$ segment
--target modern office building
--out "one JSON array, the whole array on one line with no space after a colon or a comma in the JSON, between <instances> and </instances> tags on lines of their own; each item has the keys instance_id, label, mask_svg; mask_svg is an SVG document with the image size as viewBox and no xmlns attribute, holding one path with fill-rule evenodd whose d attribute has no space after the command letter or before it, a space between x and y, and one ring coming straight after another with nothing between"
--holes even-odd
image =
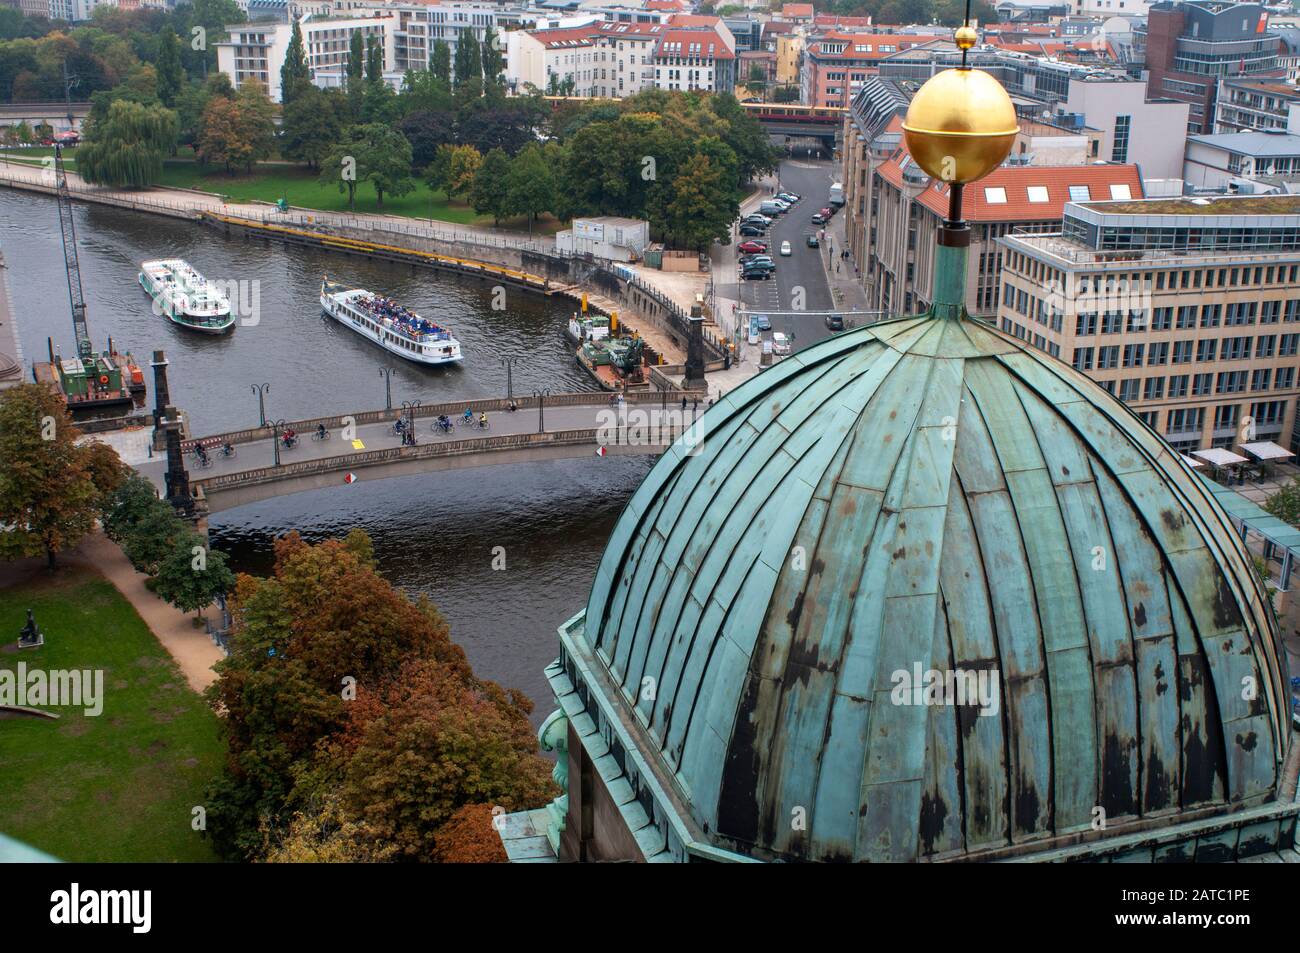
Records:
<instances>
[{"instance_id":1,"label":"modern office building","mask_svg":"<svg viewBox=\"0 0 1300 953\"><path fill-rule=\"evenodd\" d=\"M1268 14L1261 5L1249 3L1226 3L1213 0L1162 1L1151 6L1146 25L1136 30L1145 54L1149 98L1174 98L1190 104L1188 132L1202 134L1213 132L1218 85L1221 78L1240 76L1281 76L1280 37L1268 31Z\"/></svg>"},{"instance_id":2,"label":"modern office building","mask_svg":"<svg viewBox=\"0 0 1300 953\"><path fill-rule=\"evenodd\" d=\"M1060 233L1003 236L1002 291L997 323L1004 330L1072 364L1130 405L1151 428L1182 452L1239 445L1246 438L1299 445L1293 437L1300 384L1300 196L1266 196L1075 202L1066 206Z\"/></svg>"},{"instance_id":3,"label":"modern office building","mask_svg":"<svg viewBox=\"0 0 1300 953\"><path fill-rule=\"evenodd\" d=\"M1148 100L1143 81L1113 74L1075 76L1070 79L1066 101L1059 106L1062 116L1077 117L1078 124L1101 131L1101 140L1098 158L1119 163L1136 163L1140 168L1144 179L1161 178L1176 178L1181 176L1190 104L1170 99Z\"/></svg>"}]
</instances>

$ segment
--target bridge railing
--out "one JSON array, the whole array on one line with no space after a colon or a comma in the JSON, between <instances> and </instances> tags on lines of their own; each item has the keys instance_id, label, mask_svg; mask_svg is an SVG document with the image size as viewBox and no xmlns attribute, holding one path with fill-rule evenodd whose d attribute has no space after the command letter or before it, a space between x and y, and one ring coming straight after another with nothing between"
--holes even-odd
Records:
<instances>
[{"instance_id":1,"label":"bridge railing","mask_svg":"<svg viewBox=\"0 0 1300 953\"><path fill-rule=\"evenodd\" d=\"M509 451L544 446L565 446L595 444L602 437L603 430L591 428L537 433L514 434L390 448L346 454L195 479L192 486L206 495L218 491L318 474L359 469L403 461ZM666 425L620 428L606 446L635 445L665 448L695 425L686 423L672 423Z\"/></svg>"},{"instance_id":2,"label":"bridge railing","mask_svg":"<svg viewBox=\"0 0 1300 953\"><path fill-rule=\"evenodd\" d=\"M396 421L408 413L401 408L391 408L284 422L284 427L306 434L323 424L328 429L342 428L350 422L355 426ZM416 418L427 418L445 414L450 417L459 417L467 407L473 412L508 412L510 402L506 397L456 401L418 406L414 411ZM182 448L187 451L201 443L205 446L219 446L225 443L238 444L273 438L275 431L270 425L189 439L182 442ZM545 407L589 406L600 407L610 405L612 395L606 392L570 392L543 396ZM623 396L628 404L666 404L680 401L682 393L657 390L628 391ZM537 408L539 399L530 395L513 398L518 412ZM694 399L694 393L687 393L688 399Z\"/></svg>"}]
</instances>

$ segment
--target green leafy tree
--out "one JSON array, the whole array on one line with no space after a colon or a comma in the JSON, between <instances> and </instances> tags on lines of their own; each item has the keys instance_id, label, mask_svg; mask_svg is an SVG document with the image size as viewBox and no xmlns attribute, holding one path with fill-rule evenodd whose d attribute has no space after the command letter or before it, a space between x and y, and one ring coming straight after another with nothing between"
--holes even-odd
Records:
<instances>
[{"instance_id":1,"label":"green leafy tree","mask_svg":"<svg viewBox=\"0 0 1300 953\"><path fill-rule=\"evenodd\" d=\"M280 132L280 154L286 158L305 163L312 171L319 171L321 164L341 137L343 130L343 119L347 111L346 101L337 90L324 91L314 86L305 88L283 107Z\"/></svg>"},{"instance_id":2,"label":"green leafy tree","mask_svg":"<svg viewBox=\"0 0 1300 953\"><path fill-rule=\"evenodd\" d=\"M395 129L379 124L368 124L351 128L343 140L333 148L323 162L320 180L322 184L336 183L340 191L348 193L350 210L355 208L355 192L358 182L369 182L375 188L378 208L382 208L385 194L400 197L415 189L415 181L411 174L412 156L410 143Z\"/></svg>"},{"instance_id":3,"label":"green leafy tree","mask_svg":"<svg viewBox=\"0 0 1300 953\"><path fill-rule=\"evenodd\" d=\"M383 82L383 51L376 36L372 34L367 37L366 52L365 79L370 84L375 84Z\"/></svg>"},{"instance_id":4,"label":"green leafy tree","mask_svg":"<svg viewBox=\"0 0 1300 953\"><path fill-rule=\"evenodd\" d=\"M651 203L650 218L652 226L663 232L678 247L703 251L717 238L726 237L734 217L730 187L722 173L705 154L699 153L688 159L669 184L657 189Z\"/></svg>"},{"instance_id":5,"label":"green leafy tree","mask_svg":"<svg viewBox=\"0 0 1300 953\"><path fill-rule=\"evenodd\" d=\"M131 472L104 502L100 517L105 534L112 540L121 544L139 522L159 504L170 506L159 499L157 491L151 481L139 474Z\"/></svg>"},{"instance_id":6,"label":"green leafy tree","mask_svg":"<svg viewBox=\"0 0 1300 953\"><path fill-rule=\"evenodd\" d=\"M480 45L470 28L463 28L459 31L454 60L454 90L457 101L463 104L478 99L482 94L483 87L482 64Z\"/></svg>"},{"instance_id":7,"label":"green leafy tree","mask_svg":"<svg viewBox=\"0 0 1300 953\"><path fill-rule=\"evenodd\" d=\"M120 542L122 549L136 570L151 575L156 571L159 565L190 530L166 501L155 500L155 504L150 506L125 532Z\"/></svg>"},{"instance_id":8,"label":"green leafy tree","mask_svg":"<svg viewBox=\"0 0 1300 953\"><path fill-rule=\"evenodd\" d=\"M285 55L285 60L281 70L281 101L286 107L309 88L313 88L310 69L308 65L299 21L294 19L289 43Z\"/></svg>"},{"instance_id":9,"label":"green leafy tree","mask_svg":"<svg viewBox=\"0 0 1300 953\"><path fill-rule=\"evenodd\" d=\"M430 71L435 79L442 81L450 89L452 81L451 52L449 44L445 40L439 39L434 42L430 60Z\"/></svg>"},{"instance_id":10,"label":"green leafy tree","mask_svg":"<svg viewBox=\"0 0 1300 953\"><path fill-rule=\"evenodd\" d=\"M475 174L470 194L470 201L475 211L480 214L492 214L495 224L499 224L501 219L512 214L511 196L509 186L512 161L503 150L496 148L484 155L482 162Z\"/></svg>"},{"instance_id":11,"label":"green leafy tree","mask_svg":"<svg viewBox=\"0 0 1300 953\"><path fill-rule=\"evenodd\" d=\"M399 111L402 116L407 117L419 113L445 113L451 110L453 103L450 87L446 80L438 77L430 70L409 70L403 79L403 88L399 98Z\"/></svg>"},{"instance_id":12,"label":"green leafy tree","mask_svg":"<svg viewBox=\"0 0 1300 953\"><path fill-rule=\"evenodd\" d=\"M553 171L544 154L541 145L533 144L524 148L511 163L507 183L508 205L515 212L527 215L531 234L533 222L539 214L554 209L556 202L556 184Z\"/></svg>"},{"instance_id":13,"label":"green leafy tree","mask_svg":"<svg viewBox=\"0 0 1300 953\"><path fill-rule=\"evenodd\" d=\"M49 568L55 567L57 554L74 546L91 530L104 502L104 487L95 485L96 467L91 449L78 443L81 433L74 425L64 403L52 389L40 384L22 384L0 393L0 557L8 559L44 554Z\"/></svg>"},{"instance_id":14,"label":"green leafy tree","mask_svg":"<svg viewBox=\"0 0 1300 953\"><path fill-rule=\"evenodd\" d=\"M179 39L171 27L167 25L159 35L157 59L154 64L157 76L157 91L159 100L168 108L174 108L185 82L185 75L181 60Z\"/></svg>"},{"instance_id":15,"label":"green leafy tree","mask_svg":"<svg viewBox=\"0 0 1300 953\"><path fill-rule=\"evenodd\" d=\"M154 592L183 612L193 611L198 614L218 597L230 592L235 586L235 577L222 553L208 548L203 537L191 531L184 534L157 567L153 582Z\"/></svg>"},{"instance_id":16,"label":"green leafy tree","mask_svg":"<svg viewBox=\"0 0 1300 953\"><path fill-rule=\"evenodd\" d=\"M349 89L358 86L363 78L365 66L365 48L364 41L361 31L355 30L351 32L349 43L349 52L345 70L346 82Z\"/></svg>"},{"instance_id":17,"label":"green leafy tree","mask_svg":"<svg viewBox=\"0 0 1300 953\"><path fill-rule=\"evenodd\" d=\"M144 188L154 184L161 178L164 157L173 151L177 138L178 126L176 113L161 106L148 106L120 100L110 107L107 118L102 122L91 123L87 139L77 150L77 171L87 182L119 188Z\"/></svg>"},{"instance_id":18,"label":"green leafy tree","mask_svg":"<svg viewBox=\"0 0 1300 953\"><path fill-rule=\"evenodd\" d=\"M1275 517L1295 527L1300 527L1300 479L1294 479L1267 499L1263 505L1265 510Z\"/></svg>"},{"instance_id":19,"label":"green leafy tree","mask_svg":"<svg viewBox=\"0 0 1300 953\"><path fill-rule=\"evenodd\" d=\"M504 61L503 52L505 41L504 34L498 34L489 26L485 31L482 47L481 57L484 92L491 101L498 102L503 98L505 92Z\"/></svg>"}]
</instances>

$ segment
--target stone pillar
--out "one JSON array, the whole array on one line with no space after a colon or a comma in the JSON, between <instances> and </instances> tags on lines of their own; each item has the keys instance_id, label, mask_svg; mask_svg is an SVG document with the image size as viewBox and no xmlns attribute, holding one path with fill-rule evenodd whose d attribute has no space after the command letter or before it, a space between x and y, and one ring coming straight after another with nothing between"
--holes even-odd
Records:
<instances>
[{"instance_id":1,"label":"stone pillar","mask_svg":"<svg viewBox=\"0 0 1300 953\"><path fill-rule=\"evenodd\" d=\"M167 466L165 477L166 499L174 508L188 516L193 511L193 500L190 489L188 473L185 468L181 443L181 422L179 413L175 407L169 405L165 407L162 425L165 431Z\"/></svg>"},{"instance_id":2,"label":"stone pillar","mask_svg":"<svg viewBox=\"0 0 1300 953\"><path fill-rule=\"evenodd\" d=\"M703 331L704 318L698 314L694 312L689 319L689 332L686 363L685 368L685 382L688 387L693 383L703 383L705 379L705 369ZM691 309L695 312L698 306Z\"/></svg>"},{"instance_id":3,"label":"stone pillar","mask_svg":"<svg viewBox=\"0 0 1300 953\"><path fill-rule=\"evenodd\" d=\"M165 416L165 411L170 401L167 373L168 362L163 350L154 350L151 365L154 372L154 382L155 404L153 412L153 420L155 428L160 427Z\"/></svg>"}]
</instances>

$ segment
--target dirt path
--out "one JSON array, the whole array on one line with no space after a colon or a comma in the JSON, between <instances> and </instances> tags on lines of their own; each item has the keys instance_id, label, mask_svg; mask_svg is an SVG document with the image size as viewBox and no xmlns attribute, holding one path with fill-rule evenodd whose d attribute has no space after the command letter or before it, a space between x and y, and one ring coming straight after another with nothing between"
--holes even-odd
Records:
<instances>
[{"instance_id":1,"label":"dirt path","mask_svg":"<svg viewBox=\"0 0 1300 953\"><path fill-rule=\"evenodd\" d=\"M203 629L194 627L192 617L177 610L144 587L147 576L135 570L120 548L97 530L74 549L59 555L59 564L87 569L106 577L132 605L161 644L177 663L188 684L199 693L217 679L212 666L224 656ZM45 575L44 558L0 563L0 589Z\"/></svg>"}]
</instances>

